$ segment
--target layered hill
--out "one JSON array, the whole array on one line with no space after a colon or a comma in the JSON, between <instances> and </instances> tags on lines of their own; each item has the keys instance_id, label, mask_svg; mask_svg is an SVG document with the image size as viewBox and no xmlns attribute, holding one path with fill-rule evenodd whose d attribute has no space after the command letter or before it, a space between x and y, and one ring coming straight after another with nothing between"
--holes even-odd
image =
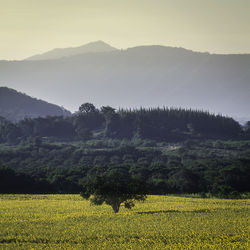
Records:
<instances>
[{"instance_id":1,"label":"layered hill","mask_svg":"<svg viewBox=\"0 0 250 250\"><path fill-rule=\"evenodd\" d=\"M45 117L48 116L67 116L71 114L71 113L63 108L53 104L27 96L27 95L16 91L16 90L5 87L0 87L0 116L1 116L11 121L16 122L25 118Z\"/></svg>"},{"instance_id":2,"label":"layered hill","mask_svg":"<svg viewBox=\"0 0 250 250\"><path fill-rule=\"evenodd\" d=\"M195 52L186 49L160 46L141 46L122 50L115 50L103 52L83 53L58 59L28 61L0 61L0 84L21 90L30 95L45 99L51 102L61 104L72 110L77 110L80 105L85 102L90 102L100 106L108 104L116 108L167 106L207 110L211 112L237 117L250 117L249 109L250 105L250 54L221 55Z\"/></svg>"}]
</instances>

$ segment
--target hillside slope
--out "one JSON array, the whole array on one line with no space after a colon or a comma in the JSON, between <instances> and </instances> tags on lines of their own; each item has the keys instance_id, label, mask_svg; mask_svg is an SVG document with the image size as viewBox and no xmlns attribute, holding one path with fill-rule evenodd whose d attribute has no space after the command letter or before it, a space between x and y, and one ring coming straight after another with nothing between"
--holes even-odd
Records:
<instances>
[{"instance_id":1,"label":"hillside slope","mask_svg":"<svg viewBox=\"0 0 250 250\"><path fill-rule=\"evenodd\" d=\"M4 117L9 120L15 122L23 119L24 118L46 117L47 116L67 116L71 114L70 112L56 105L28 96L27 95L16 91L16 90L5 87L0 87L0 116Z\"/></svg>"}]
</instances>

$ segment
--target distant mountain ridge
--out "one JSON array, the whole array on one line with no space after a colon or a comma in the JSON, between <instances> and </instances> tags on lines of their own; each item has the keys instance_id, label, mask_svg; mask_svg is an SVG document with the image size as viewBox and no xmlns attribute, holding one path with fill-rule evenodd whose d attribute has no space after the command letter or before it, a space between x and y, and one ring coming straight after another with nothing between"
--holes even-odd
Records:
<instances>
[{"instance_id":1,"label":"distant mountain ridge","mask_svg":"<svg viewBox=\"0 0 250 250\"><path fill-rule=\"evenodd\" d=\"M26 59L27 60L48 60L59 59L64 57L68 57L81 54L88 53L108 52L112 51L117 50L117 49L102 41L95 41L97 42L92 42L78 47L62 48L57 48L49 51L42 54L32 56Z\"/></svg>"},{"instance_id":2,"label":"distant mountain ridge","mask_svg":"<svg viewBox=\"0 0 250 250\"><path fill-rule=\"evenodd\" d=\"M90 102L99 107L108 104L116 108L153 107L162 106L188 108L204 110L214 113L218 113L235 117L250 117L250 54L243 54L221 55L197 52L181 48L153 45L135 47L124 50L112 50L108 52L82 53L54 60L18 61L0 61L0 83L12 88L19 89L28 94L55 103L61 104L74 111L84 102Z\"/></svg>"},{"instance_id":3,"label":"distant mountain ridge","mask_svg":"<svg viewBox=\"0 0 250 250\"><path fill-rule=\"evenodd\" d=\"M10 121L15 122L19 121L25 118L45 117L48 116L68 116L72 114L63 108L53 104L27 96L27 95L16 91L16 90L5 87L0 87L0 116L5 118Z\"/></svg>"}]
</instances>

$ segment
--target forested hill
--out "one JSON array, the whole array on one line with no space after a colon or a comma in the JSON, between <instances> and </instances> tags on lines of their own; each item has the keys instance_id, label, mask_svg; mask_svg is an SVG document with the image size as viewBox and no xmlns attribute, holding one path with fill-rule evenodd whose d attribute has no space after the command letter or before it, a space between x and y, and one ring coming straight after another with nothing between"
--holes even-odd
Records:
<instances>
[{"instance_id":1,"label":"forested hill","mask_svg":"<svg viewBox=\"0 0 250 250\"><path fill-rule=\"evenodd\" d=\"M3 120L0 129L0 137L3 142L15 143L29 137L45 137L58 138L70 140L81 140L83 141L95 139L104 139L108 138L121 140L126 139L130 140L135 139L150 140L170 142L177 142L189 139L205 139L209 138L214 139L225 138L223 139L238 138L243 134L240 124L231 118L218 115L211 114L207 112L191 110L165 108L125 110L116 110L109 106L103 106L98 110L92 103L87 103L80 105L79 112L69 117L48 117L44 118L28 119L23 120L16 124L9 123Z\"/></svg>"},{"instance_id":2,"label":"forested hill","mask_svg":"<svg viewBox=\"0 0 250 250\"><path fill-rule=\"evenodd\" d=\"M53 104L40 100L31 97L27 95L16 91L16 90L5 87L0 87L0 115L10 121L15 122L19 121L25 118L45 117L48 116L67 116L71 114L71 113L63 108Z\"/></svg>"},{"instance_id":3,"label":"forested hill","mask_svg":"<svg viewBox=\"0 0 250 250\"><path fill-rule=\"evenodd\" d=\"M154 194L208 192L230 194L234 192L249 192L249 151L250 125L247 130L242 130L239 124L231 118L200 111L168 108L124 110L116 110L109 106L102 106L99 110L92 103L84 103L80 107L78 112L68 117L49 116L44 118L25 119L17 123L12 123L0 117L0 193L31 192L59 192L63 193L80 192L82 183L86 180L87 176L116 172L127 173L135 178L139 178L149 186L149 193Z\"/></svg>"}]
</instances>

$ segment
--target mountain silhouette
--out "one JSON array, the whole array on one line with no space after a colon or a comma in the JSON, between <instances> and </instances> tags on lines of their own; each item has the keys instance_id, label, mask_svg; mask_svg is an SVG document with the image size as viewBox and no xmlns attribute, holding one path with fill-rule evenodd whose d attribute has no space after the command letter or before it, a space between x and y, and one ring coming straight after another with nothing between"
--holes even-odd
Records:
<instances>
[{"instance_id":1,"label":"mountain silhouette","mask_svg":"<svg viewBox=\"0 0 250 250\"><path fill-rule=\"evenodd\" d=\"M103 105L109 105L116 108L150 107L164 106L200 109L235 117L250 117L249 109L250 105L250 54L242 54L223 55L195 52L186 49L152 45L154 46L140 46L122 50L113 50L108 52L84 53L52 60L27 61L0 61L0 84L20 90L30 95L62 105L74 111L84 102L90 102L99 107Z\"/></svg>"},{"instance_id":2,"label":"mountain silhouette","mask_svg":"<svg viewBox=\"0 0 250 250\"><path fill-rule=\"evenodd\" d=\"M95 41L97 42L92 42L78 47L62 48L57 48L49 51L42 54L32 56L26 59L27 60L48 60L57 59L65 57L87 53L107 52L112 51L117 49L113 47L102 41Z\"/></svg>"},{"instance_id":3,"label":"mountain silhouette","mask_svg":"<svg viewBox=\"0 0 250 250\"><path fill-rule=\"evenodd\" d=\"M25 118L45 117L48 116L69 116L71 113L63 108L53 104L27 96L27 95L16 91L16 90L5 87L0 87L0 116L1 116L13 122L16 122Z\"/></svg>"}]
</instances>

